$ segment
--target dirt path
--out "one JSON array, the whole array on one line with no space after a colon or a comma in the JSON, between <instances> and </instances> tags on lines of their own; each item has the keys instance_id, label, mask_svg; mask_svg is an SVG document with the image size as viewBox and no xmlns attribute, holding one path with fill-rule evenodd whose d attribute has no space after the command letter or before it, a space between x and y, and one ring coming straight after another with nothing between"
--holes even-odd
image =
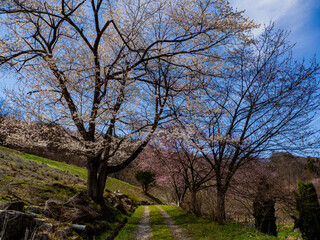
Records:
<instances>
[{"instance_id":1,"label":"dirt path","mask_svg":"<svg viewBox=\"0 0 320 240\"><path fill-rule=\"evenodd\" d=\"M186 238L181 228L174 224L172 219L161 207L157 206L157 207L165 218L165 222L169 227L173 234L176 239L181 240L188 240L188 238Z\"/></svg>"},{"instance_id":2,"label":"dirt path","mask_svg":"<svg viewBox=\"0 0 320 240\"><path fill-rule=\"evenodd\" d=\"M134 239L135 240L149 240L151 236L152 232L150 225L150 211L149 207L145 206L145 210L144 214L141 219L140 221L139 228Z\"/></svg>"}]
</instances>

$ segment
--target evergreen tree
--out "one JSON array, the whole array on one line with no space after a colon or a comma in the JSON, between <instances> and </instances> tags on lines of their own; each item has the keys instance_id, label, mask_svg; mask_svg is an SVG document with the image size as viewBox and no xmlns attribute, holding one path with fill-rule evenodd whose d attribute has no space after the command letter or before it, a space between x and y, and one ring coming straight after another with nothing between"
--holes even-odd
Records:
<instances>
[{"instance_id":1,"label":"evergreen tree","mask_svg":"<svg viewBox=\"0 0 320 240\"><path fill-rule=\"evenodd\" d=\"M135 176L137 180L141 185L144 192L147 194L148 191L150 187L154 185L155 181L155 174L153 172L147 171L138 171Z\"/></svg>"},{"instance_id":2,"label":"evergreen tree","mask_svg":"<svg viewBox=\"0 0 320 240\"><path fill-rule=\"evenodd\" d=\"M255 227L261 232L275 236L277 236L277 230L275 212L275 202L272 196L270 196L270 186L266 178L261 178L259 185L259 188L257 192L257 195L253 203L253 205L254 213L253 213L255 220Z\"/></svg>"},{"instance_id":3,"label":"evergreen tree","mask_svg":"<svg viewBox=\"0 0 320 240\"><path fill-rule=\"evenodd\" d=\"M298 219L296 219L295 226L299 228L302 233L303 239L308 240L320 240L320 208L319 204L316 190L312 182L303 183L305 182L299 180L298 185L298 193L296 193L296 206L299 213Z\"/></svg>"}]
</instances>

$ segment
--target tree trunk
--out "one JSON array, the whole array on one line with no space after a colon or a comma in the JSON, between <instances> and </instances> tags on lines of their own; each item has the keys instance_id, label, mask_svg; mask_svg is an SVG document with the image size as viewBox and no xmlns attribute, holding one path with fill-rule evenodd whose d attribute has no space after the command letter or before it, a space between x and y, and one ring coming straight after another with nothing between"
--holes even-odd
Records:
<instances>
[{"instance_id":1,"label":"tree trunk","mask_svg":"<svg viewBox=\"0 0 320 240\"><path fill-rule=\"evenodd\" d=\"M179 200L177 200L178 202L177 206L178 205L179 206L183 206L184 205L184 201L186 192L185 189L180 195L179 194L177 199Z\"/></svg>"},{"instance_id":2,"label":"tree trunk","mask_svg":"<svg viewBox=\"0 0 320 240\"><path fill-rule=\"evenodd\" d=\"M225 205L225 199L226 191L225 191L221 188L217 188L217 199L215 215L215 219L219 224L224 225L226 222Z\"/></svg>"},{"instance_id":3,"label":"tree trunk","mask_svg":"<svg viewBox=\"0 0 320 240\"><path fill-rule=\"evenodd\" d=\"M196 216L200 216L200 207L198 202L197 201L197 192L196 190L192 190L191 193L191 197L192 211Z\"/></svg>"},{"instance_id":4,"label":"tree trunk","mask_svg":"<svg viewBox=\"0 0 320 240\"><path fill-rule=\"evenodd\" d=\"M105 171L101 171L101 164L99 164L99 158L90 158L89 160L88 158L87 169L88 173L87 184L87 193L90 198L96 203L102 205L100 204L104 204L103 193L104 195L105 184L107 176Z\"/></svg>"},{"instance_id":5,"label":"tree trunk","mask_svg":"<svg viewBox=\"0 0 320 240\"><path fill-rule=\"evenodd\" d=\"M95 158L97 159L88 159L87 170L88 170L87 187L87 193L90 198L97 204L100 205L101 209L101 214L106 217L109 221L113 221L114 219L114 213L112 209L106 202L103 197L104 192L107 178L107 168L106 164L96 164L99 163L100 158Z\"/></svg>"}]
</instances>

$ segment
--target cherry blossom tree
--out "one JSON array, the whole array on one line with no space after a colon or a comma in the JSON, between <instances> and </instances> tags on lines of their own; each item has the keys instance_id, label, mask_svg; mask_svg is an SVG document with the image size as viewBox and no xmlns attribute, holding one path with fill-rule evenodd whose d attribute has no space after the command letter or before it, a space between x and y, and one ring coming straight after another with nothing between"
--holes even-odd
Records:
<instances>
[{"instance_id":1,"label":"cherry blossom tree","mask_svg":"<svg viewBox=\"0 0 320 240\"><path fill-rule=\"evenodd\" d=\"M177 124L173 123L169 125L166 125L164 130L158 135L154 142L157 147L148 146L138 158L138 166L143 169L149 169L156 174L157 183L165 187L172 186L178 204L183 203L185 195L189 191L191 198L191 211L197 215L200 215L200 204L198 201L197 196L198 192L211 186L210 182L213 178L213 170L211 166L198 152L191 148L185 143L183 138L177 138L174 133L178 130L181 133Z\"/></svg>"},{"instance_id":2,"label":"cherry blossom tree","mask_svg":"<svg viewBox=\"0 0 320 240\"><path fill-rule=\"evenodd\" d=\"M97 203L102 203L105 184L108 175L123 169L137 157L150 140L158 127L173 113L173 101L182 103L185 96L184 91L192 89L196 83L189 76L215 72L220 66L219 60L229 53L230 47L244 39L246 32L252 28L253 24L243 17L241 12L234 11L225 0L155 0L141 1L123 0L117 1L95 0L66 0L48 1L26 0L2 0L0 8L0 62L2 66L19 72L21 85L15 87L16 91L8 93L12 101L28 114L41 121L52 122L73 130L69 147L86 156L88 173L87 190L89 196Z\"/></svg>"},{"instance_id":3,"label":"cherry blossom tree","mask_svg":"<svg viewBox=\"0 0 320 240\"><path fill-rule=\"evenodd\" d=\"M287 41L287 34L283 31L277 31L271 26L257 39L240 47L237 54L230 62L229 66L224 68L220 76L204 81L202 94L195 95L189 100L193 102L190 107L180 119L181 126L183 126L187 136L186 141L201 153L214 170L217 195L216 212L216 220L220 223L225 223L225 199L232 180L239 168L258 157L262 157L273 150L301 148L301 140L310 133L309 125L313 118L313 114L319 105L319 98L317 93L319 85L318 77L319 67L314 61L309 65L293 60L291 52L291 47Z\"/></svg>"},{"instance_id":4,"label":"cherry blossom tree","mask_svg":"<svg viewBox=\"0 0 320 240\"><path fill-rule=\"evenodd\" d=\"M155 147L149 144L148 144L137 158L135 162L137 169L146 169L155 173L156 183L159 186L165 189L170 189L170 194L172 198L178 205L182 204L188 188L185 182L181 173L180 165L174 156L174 152L162 147Z\"/></svg>"}]
</instances>

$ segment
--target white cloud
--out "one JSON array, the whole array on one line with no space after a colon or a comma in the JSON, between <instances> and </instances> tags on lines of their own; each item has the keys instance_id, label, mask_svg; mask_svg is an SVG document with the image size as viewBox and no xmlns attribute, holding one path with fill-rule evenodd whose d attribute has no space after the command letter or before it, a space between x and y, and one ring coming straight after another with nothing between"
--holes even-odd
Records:
<instances>
[{"instance_id":1,"label":"white cloud","mask_svg":"<svg viewBox=\"0 0 320 240\"><path fill-rule=\"evenodd\" d=\"M270 20L274 21L278 20L284 16L297 9L299 1L297 0L280 0L282 1L276 0L231 0L231 5L239 10L246 10L245 14L249 16L254 19L257 23L266 24L270 22Z\"/></svg>"},{"instance_id":2,"label":"white cloud","mask_svg":"<svg viewBox=\"0 0 320 240\"><path fill-rule=\"evenodd\" d=\"M267 25L271 22L274 22L278 25L292 31L296 30L302 27L308 20L310 16L310 11L312 10L312 6L315 0L231 0L231 6L239 10L245 10L245 15L249 17L259 24L263 25Z\"/></svg>"},{"instance_id":3,"label":"white cloud","mask_svg":"<svg viewBox=\"0 0 320 240\"><path fill-rule=\"evenodd\" d=\"M245 10L244 15L255 21L257 23L261 24L261 28L254 31L254 35L257 35L263 31L263 25L267 25L271 22L275 22L277 28L287 30L291 32L289 39L292 43L297 43L294 50L296 55L300 58L305 57L308 59L313 57L316 52L319 57L320 45L320 10L320 0L230 0L230 5L238 10Z\"/></svg>"}]
</instances>

